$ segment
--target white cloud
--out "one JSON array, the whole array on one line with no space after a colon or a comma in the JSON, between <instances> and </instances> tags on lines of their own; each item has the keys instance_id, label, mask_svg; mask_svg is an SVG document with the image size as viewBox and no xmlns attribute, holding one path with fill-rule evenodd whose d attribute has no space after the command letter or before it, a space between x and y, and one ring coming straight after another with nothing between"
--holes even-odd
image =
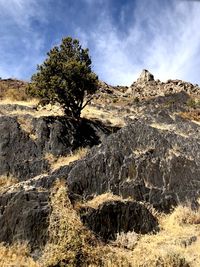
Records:
<instances>
[{"instance_id":1,"label":"white cloud","mask_svg":"<svg viewBox=\"0 0 200 267\"><path fill-rule=\"evenodd\" d=\"M131 84L137 77L143 68L148 68L158 79L165 80L171 78L178 78L200 83L200 76L198 81L197 73L200 66L200 61L197 56L200 51L200 4L196 2L176 1L167 6L162 5L160 0L150 2L145 0L139 1L134 12L134 21L128 30L127 36L122 36L111 22L107 12L101 14L98 27L92 32L84 35L82 31L79 38L86 43L94 43L93 62L95 69L99 74L102 79L114 84Z\"/></svg>"}]
</instances>

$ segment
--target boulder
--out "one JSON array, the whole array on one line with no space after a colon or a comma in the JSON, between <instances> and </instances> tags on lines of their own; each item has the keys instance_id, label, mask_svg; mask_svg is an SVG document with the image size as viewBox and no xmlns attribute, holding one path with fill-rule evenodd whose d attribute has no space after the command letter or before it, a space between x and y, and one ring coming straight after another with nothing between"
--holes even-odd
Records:
<instances>
[{"instance_id":1,"label":"boulder","mask_svg":"<svg viewBox=\"0 0 200 267\"><path fill-rule=\"evenodd\" d=\"M109 201L111 202L106 202L100 205L97 209L90 208L81 211L81 218L84 224L88 227L99 237L105 241L111 240L115 240L118 233L133 231L137 233L144 234L158 230L158 221L150 212L145 206L135 201L123 201L125 202L117 201Z\"/></svg>"}]
</instances>

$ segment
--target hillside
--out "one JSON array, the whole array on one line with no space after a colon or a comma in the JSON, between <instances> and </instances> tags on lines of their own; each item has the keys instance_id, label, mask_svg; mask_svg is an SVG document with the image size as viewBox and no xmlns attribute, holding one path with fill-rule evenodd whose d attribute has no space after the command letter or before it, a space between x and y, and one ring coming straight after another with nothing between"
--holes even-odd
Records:
<instances>
[{"instance_id":1,"label":"hillside","mask_svg":"<svg viewBox=\"0 0 200 267\"><path fill-rule=\"evenodd\" d=\"M200 266L200 93L200 86L179 80L169 80L165 83L155 79L149 71L143 70L140 76L130 87L114 86L101 82L99 91L95 94L90 104L83 110L80 122L64 117L63 111L59 105L38 106L38 99L32 99L27 95L25 82L9 79L0 81L0 244L0 266L147 266L161 266L196 267Z\"/></svg>"}]
</instances>

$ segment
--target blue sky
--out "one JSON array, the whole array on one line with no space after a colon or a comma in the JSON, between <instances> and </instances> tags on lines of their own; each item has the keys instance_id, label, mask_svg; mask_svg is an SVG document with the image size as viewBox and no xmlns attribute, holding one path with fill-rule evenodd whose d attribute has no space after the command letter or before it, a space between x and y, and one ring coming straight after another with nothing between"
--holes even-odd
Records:
<instances>
[{"instance_id":1,"label":"blue sky","mask_svg":"<svg viewBox=\"0 0 200 267\"><path fill-rule=\"evenodd\" d=\"M69 36L79 39L82 45L89 48L93 64L93 70L98 74L99 78L113 85L129 85L136 80L142 69L146 68L152 72L155 77L164 81L170 78L176 78L200 84L200 1L182 0L0 0L0 77L4 78L11 77L28 80L35 71L37 64L42 63L51 47L60 43L62 37Z\"/></svg>"}]
</instances>

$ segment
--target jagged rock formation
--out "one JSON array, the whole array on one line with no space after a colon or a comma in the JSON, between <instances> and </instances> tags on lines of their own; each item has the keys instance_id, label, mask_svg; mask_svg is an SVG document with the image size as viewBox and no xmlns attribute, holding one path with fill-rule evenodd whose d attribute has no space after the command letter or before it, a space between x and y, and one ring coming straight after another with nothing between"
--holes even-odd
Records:
<instances>
[{"instance_id":1,"label":"jagged rock formation","mask_svg":"<svg viewBox=\"0 0 200 267\"><path fill-rule=\"evenodd\" d=\"M141 76L137 79L137 83L143 83L151 81L154 81L154 77L148 70L144 69L140 75Z\"/></svg>"},{"instance_id":2,"label":"jagged rock formation","mask_svg":"<svg viewBox=\"0 0 200 267\"><path fill-rule=\"evenodd\" d=\"M144 69L140 76L138 80L135 82L127 89L126 93L127 95L131 94L137 97L142 99L151 97L162 96L173 93L177 93L183 91L189 94L193 94L200 95L200 88L197 84L195 85L192 84L188 82L185 82L181 80L169 80L165 83L164 83L159 80L154 81L154 77L149 71L145 70Z\"/></svg>"}]
</instances>

